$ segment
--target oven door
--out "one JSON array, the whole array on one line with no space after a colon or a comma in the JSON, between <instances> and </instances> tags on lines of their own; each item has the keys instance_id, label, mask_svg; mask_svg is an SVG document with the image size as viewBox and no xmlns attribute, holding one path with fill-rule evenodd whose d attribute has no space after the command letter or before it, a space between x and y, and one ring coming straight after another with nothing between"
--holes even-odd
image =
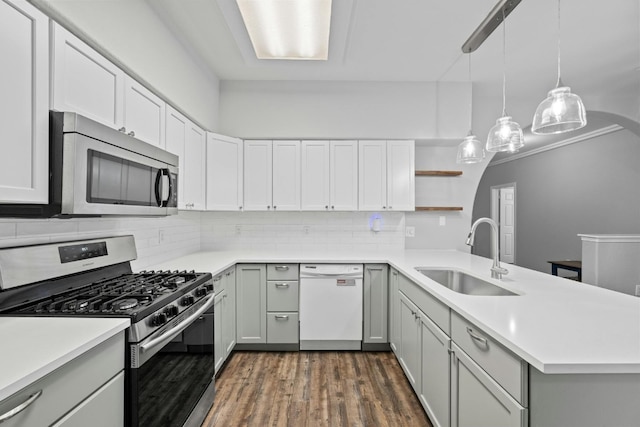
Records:
<instances>
[{"instance_id":1,"label":"oven door","mask_svg":"<svg viewBox=\"0 0 640 427\"><path fill-rule=\"evenodd\" d=\"M75 215L166 215L177 213L177 190L178 168L129 150L91 138L78 133L69 133L64 135L64 144L62 174L61 214Z\"/></svg>"},{"instance_id":2,"label":"oven door","mask_svg":"<svg viewBox=\"0 0 640 427\"><path fill-rule=\"evenodd\" d=\"M126 378L126 402L125 407L126 427L165 427L200 426L212 405L215 392L214 377L213 328L203 327L203 318L213 307L214 295L211 294L152 335L139 343L129 343L129 361ZM183 342L183 337L199 338L198 345L188 345Z\"/></svg>"}]
</instances>

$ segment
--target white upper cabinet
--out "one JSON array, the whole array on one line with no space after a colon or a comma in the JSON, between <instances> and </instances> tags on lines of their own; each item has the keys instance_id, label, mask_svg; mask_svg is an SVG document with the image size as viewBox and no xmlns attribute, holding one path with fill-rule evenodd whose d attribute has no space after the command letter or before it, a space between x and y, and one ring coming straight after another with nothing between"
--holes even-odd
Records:
<instances>
[{"instance_id":1,"label":"white upper cabinet","mask_svg":"<svg viewBox=\"0 0 640 427\"><path fill-rule=\"evenodd\" d=\"M411 211L415 209L415 146L414 141L403 140L399 141L376 141L364 140L359 142L359 210L382 210Z\"/></svg>"},{"instance_id":2,"label":"white upper cabinet","mask_svg":"<svg viewBox=\"0 0 640 427\"><path fill-rule=\"evenodd\" d=\"M245 141L244 148L244 210L272 210L272 142L269 140L253 140L251 141Z\"/></svg>"},{"instance_id":3,"label":"white upper cabinet","mask_svg":"<svg viewBox=\"0 0 640 427\"><path fill-rule=\"evenodd\" d=\"M415 210L415 145L414 141L399 140L401 141L387 141L387 209L399 211L411 211Z\"/></svg>"},{"instance_id":4,"label":"white upper cabinet","mask_svg":"<svg viewBox=\"0 0 640 427\"><path fill-rule=\"evenodd\" d=\"M330 141L301 141L301 209L317 211L330 209Z\"/></svg>"},{"instance_id":5,"label":"white upper cabinet","mask_svg":"<svg viewBox=\"0 0 640 427\"><path fill-rule=\"evenodd\" d=\"M206 210L238 211L243 209L243 140L207 132L206 159Z\"/></svg>"},{"instance_id":6,"label":"white upper cabinet","mask_svg":"<svg viewBox=\"0 0 640 427\"><path fill-rule=\"evenodd\" d=\"M3 35L0 39L0 54L4 64L0 81L0 113L2 117L2 126L0 126L0 161L0 201L15 203L46 203L48 199L48 127L49 91L48 18L25 0L0 0L0 27Z\"/></svg>"},{"instance_id":7,"label":"white upper cabinet","mask_svg":"<svg viewBox=\"0 0 640 427\"><path fill-rule=\"evenodd\" d=\"M244 210L300 210L300 141L282 140L278 141L264 140L245 141L244 150Z\"/></svg>"},{"instance_id":8,"label":"white upper cabinet","mask_svg":"<svg viewBox=\"0 0 640 427\"><path fill-rule=\"evenodd\" d=\"M350 211L357 210L358 200L357 194L358 190L358 148L357 141L302 141L302 148L301 210Z\"/></svg>"},{"instance_id":9,"label":"white upper cabinet","mask_svg":"<svg viewBox=\"0 0 640 427\"><path fill-rule=\"evenodd\" d=\"M184 164L185 171L182 175L185 181L184 192L185 207L188 209L201 210L205 210L205 189L206 135L205 131L193 123L188 122L185 144L184 155L185 159Z\"/></svg>"},{"instance_id":10,"label":"white upper cabinet","mask_svg":"<svg viewBox=\"0 0 640 427\"><path fill-rule=\"evenodd\" d=\"M190 209L203 210L205 206L205 179L204 175L205 165L205 144L206 136L204 131L172 107L166 106L166 150L179 156L178 203L179 209Z\"/></svg>"},{"instance_id":11,"label":"white upper cabinet","mask_svg":"<svg viewBox=\"0 0 640 427\"><path fill-rule=\"evenodd\" d=\"M300 210L300 183L301 179L300 170L300 141L273 141L272 154L273 165L272 192L273 210Z\"/></svg>"},{"instance_id":12,"label":"white upper cabinet","mask_svg":"<svg viewBox=\"0 0 640 427\"><path fill-rule=\"evenodd\" d=\"M345 141L331 141L330 148L330 206L331 210L348 211L354 211L358 209L358 145L357 141L343 140Z\"/></svg>"},{"instance_id":13,"label":"white upper cabinet","mask_svg":"<svg viewBox=\"0 0 640 427\"><path fill-rule=\"evenodd\" d=\"M54 22L52 26L53 46L52 63L52 108L59 111L69 111L76 112L113 128L120 129L124 124L124 92L125 76L124 72L68 31Z\"/></svg>"},{"instance_id":14,"label":"white upper cabinet","mask_svg":"<svg viewBox=\"0 0 640 427\"><path fill-rule=\"evenodd\" d=\"M132 78L126 75L124 89L125 91L124 126L127 132L133 132L132 136L151 144L165 149L165 102Z\"/></svg>"}]
</instances>

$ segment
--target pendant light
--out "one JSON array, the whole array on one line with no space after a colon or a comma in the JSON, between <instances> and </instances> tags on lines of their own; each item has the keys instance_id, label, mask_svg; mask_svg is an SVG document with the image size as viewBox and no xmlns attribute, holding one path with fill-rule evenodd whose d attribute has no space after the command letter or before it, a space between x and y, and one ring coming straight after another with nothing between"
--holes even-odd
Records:
<instances>
[{"instance_id":1,"label":"pendant light","mask_svg":"<svg viewBox=\"0 0 640 427\"><path fill-rule=\"evenodd\" d=\"M507 115L506 110L506 28L504 10L502 12L503 38L503 107L502 116L497 121L495 126L490 129L486 145L486 150L492 152L517 152L524 144L523 132L519 124L513 121L511 117Z\"/></svg>"},{"instance_id":2,"label":"pendant light","mask_svg":"<svg viewBox=\"0 0 640 427\"><path fill-rule=\"evenodd\" d=\"M558 0L558 28L557 61L558 77L556 87L548 93L548 97L539 104L534 116L532 126L532 132L536 134L556 134L576 130L583 127L587 124L585 107L580 97L576 94L572 94L569 87L563 85L561 78L560 55L560 0Z\"/></svg>"},{"instance_id":3,"label":"pendant light","mask_svg":"<svg viewBox=\"0 0 640 427\"><path fill-rule=\"evenodd\" d=\"M481 142L474 134L472 130L473 106L473 86L471 78L471 53L469 53L469 81L471 85L470 108L469 133L459 145L458 148L456 162L459 164L472 164L481 162L485 158L485 153Z\"/></svg>"}]
</instances>

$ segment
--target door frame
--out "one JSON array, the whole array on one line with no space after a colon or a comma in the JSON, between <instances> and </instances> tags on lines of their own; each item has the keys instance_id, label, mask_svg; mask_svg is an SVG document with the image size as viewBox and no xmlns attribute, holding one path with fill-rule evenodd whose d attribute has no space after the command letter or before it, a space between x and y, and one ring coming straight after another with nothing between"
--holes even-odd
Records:
<instances>
[{"instance_id":1,"label":"door frame","mask_svg":"<svg viewBox=\"0 0 640 427\"><path fill-rule=\"evenodd\" d=\"M500 224L499 218L500 206L499 200L500 190L504 188L513 188L514 196L514 245L513 249L514 257L514 265L516 264L517 258L517 248L515 242L516 242L517 230L517 191L516 182L510 182L512 183L507 183L490 187L490 214L492 219L497 223L500 231ZM491 244L494 244L492 235L491 239ZM500 241L500 232L498 234L498 238Z\"/></svg>"}]
</instances>

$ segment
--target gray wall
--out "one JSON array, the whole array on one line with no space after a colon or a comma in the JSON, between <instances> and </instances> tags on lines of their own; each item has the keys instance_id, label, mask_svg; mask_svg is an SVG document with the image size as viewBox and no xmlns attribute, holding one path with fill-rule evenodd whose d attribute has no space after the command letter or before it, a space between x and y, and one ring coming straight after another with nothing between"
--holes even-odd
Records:
<instances>
[{"instance_id":1,"label":"gray wall","mask_svg":"<svg viewBox=\"0 0 640 427\"><path fill-rule=\"evenodd\" d=\"M487 168L480 182L473 209L473 219L490 215L490 187L515 182L516 186L516 264L543 272L551 272L548 260L581 259L581 241L577 234L638 234L640 228L640 137L627 130L617 132ZM490 250L488 228L479 229L473 253L488 257Z\"/></svg>"}]
</instances>

